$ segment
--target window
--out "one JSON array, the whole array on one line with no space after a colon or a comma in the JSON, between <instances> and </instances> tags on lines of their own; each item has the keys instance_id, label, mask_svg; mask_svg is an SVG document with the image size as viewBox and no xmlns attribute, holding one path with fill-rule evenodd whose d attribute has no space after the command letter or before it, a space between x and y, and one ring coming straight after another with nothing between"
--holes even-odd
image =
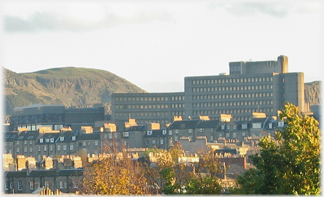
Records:
<instances>
[{"instance_id":1,"label":"window","mask_svg":"<svg viewBox=\"0 0 324 197\"><path fill-rule=\"evenodd\" d=\"M63 150L67 150L67 146L65 145L63 145Z\"/></svg>"},{"instance_id":2,"label":"window","mask_svg":"<svg viewBox=\"0 0 324 197\"><path fill-rule=\"evenodd\" d=\"M78 188L78 185L74 179L73 184L73 188Z\"/></svg>"},{"instance_id":3,"label":"window","mask_svg":"<svg viewBox=\"0 0 324 197\"><path fill-rule=\"evenodd\" d=\"M18 182L18 191L22 191L22 181L20 179Z\"/></svg>"},{"instance_id":4,"label":"window","mask_svg":"<svg viewBox=\"0 0 324 197\"><path fill-rule=\"evenodd\" d=\"M64 141L64 136L60 136L60 141Z\"/></svg>"},{"instance_id":5,"label":"window","mask_svg":"<svg viewBox=\"0 0 324 197\"><path fill-rule=\"evenodd\" d=\"M72 136L72 141L75 141L76 140L76 136ZM104 135L106 136L106 134ZM108 137L104 137L106 138Z\"/></svg>"},{"instance_id":6,"label":"window","mask_svg":"<svg viewBox=\"0 0 324 197\"><path fill-rule=\"evenodd\" d=\"M73 144L70 145L70 150L73 150L74 146L73 148Z\"/></svg>"},{"instance_id":7,"label":"window","mask_svg":"<svg viewBox=\"0 0 324 197\"><path fill-rule=\"evenodd\" d=\"M59 184L59 188L62 189L63 189L63 181L60 181Z\"/></svg>"},{"instance_id":8,"label":"window","mask_svg":"<svg viewBox=\"0 0 324 197\"><path fill-rule=\"evenodd\" d=\"M43 143L43 138L40 138L40 143Z\"/></svg>"},{"instance_id":9,"label":"window","mask_svg":"<svg viewBox=\"0 0 324 197\"><path fill-rule=\"evenodd\" d=\"M160 141L160 144L164 144L164 140L162 138Z\"/></svg>"},{"instance_id":10,"label":"window","mask_svg":"<svg viewBox=\"0 0 324 197\"><path fill-rule=\"evenodd\" d=\"M45 188L48 187L49 187L49 181L47 179L45 182Z\"/></svg>"},{"instance_id":11,"label":"window","mask_svg":"<svg viewBox=\"0 0 324 197\"><path fill-rule=\"evenodd\" d=\"M152 130L148 130L150 131L147 131L147 135L152 135Z\"/></svg>"},{"instance_id":12,"label":"window","mask_svg":"<svg viewBox=\"0 0 324 197\"><path fill-rule=\"evenodd\" d=\"M47 146L45 144L44 149L44 151L47 151Z\"/></svg>"},{"instance_id":13,"label":"window","mask_svg":"<svg viewBox=\"0 0 324 197\"><path fill-rule=\"evenodd\" d=\"M27 147L25 145L24 150L25 154L27 151Z\"/></svg>"},{"instance_id":14,"label":"window","mask_svg":"<svg viewBox=\"0 0 324 197\"><path fill-rule=\"evenodd\" d=\"M61 146L59 144L57 147L57 150L61 150Z\"/></svg>"},{"instance_id":15,"label":"window","mask_svg":"<svg viewBox=\"0 0 324 197\"><path fill-rule=\"evenodd\" d=\"M29 184L30 190L34 190L34 182L32 181L31 180Z\"/></svg>"}]
</instances>

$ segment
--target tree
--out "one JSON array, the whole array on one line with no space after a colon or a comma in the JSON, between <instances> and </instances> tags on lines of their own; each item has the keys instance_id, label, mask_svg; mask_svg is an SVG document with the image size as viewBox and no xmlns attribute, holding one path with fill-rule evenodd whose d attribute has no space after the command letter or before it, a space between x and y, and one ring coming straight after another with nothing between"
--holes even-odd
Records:
<instances>
[{"instance_id":1,"label":"tree","mask_svg":"<svg viewBox=\"0 0 324 197\"><path fill-rule=\"evenodd\" d=\"M297 107L290 103L286 103L285 108L281 110L280 118L285 121L285 126L281 131L277 131L273 140L270 136L262 138L259 144L261 148L260 154L255 154L250 157L257 169L249 169L244 175L240 176L237 180L241 187L237 192L245 194L304 194L308 195L313 194L320 194L320 131L318 127L319 122L312 117L301 115Z\"/></svg>"},{"instance_id":2,"label":"tree","mask_svg":"<svg viewBox=\"0 0 324 197\"><path fill-rule=\"evenodd\" d=\"M156 161L154 166L146 165L144 164L145 177L146 177L150 186L154 186L158 191L158 193L171 194L176 194L183 193L184 187L185 189L185 184L189 178L189 174L185 172L186 165L183 163L179 163L178 159L180 155L184 153L183 149L179 143L171 146L169 150L164 150L155 148L151 151L155 153Z\"/></svg>"},{"instance_id":3,"label":"tree","mask_svg":"<svg viewBox=\"0 0 324 197\"><path fill-rule=\"evenodd\" d=\"M146 166L145 174L150 186L151 185L156 186L157 189L159 189L159 193L170 194L180 194L184 193L189 194L221 194L221 187L217 181L217 177L216 176L221 170L218 160L213 153L211 149L208 151L199 151L200 158L199 163L195 164L196 165L179 162L179 157L184 154L184 150L182 148L179 143L171 146L169 150L164 150L158 149L150 150L156 154L156 162L155 166Z\"/></svg>"},{"instance_id":4,"label":"tree","mask_svg":"<svg viewBox=\"0 0 324 197\"><path fill-rule=\"evenodd\" d=\"M213 149L208 149L210 150L198 150L198 155L200 156L198 165L195 173L192 174L190 179L186 185L186 193L189 194L221 194L222 187L221 186L218 181L218 179L217 175L223 172L223 170L220 165L218 159L215 155Z\"/></svg>"},{"instance_id":5,"label":"tree","mask_svg":"<svg viewBox=\"0 0 324 197\"><path fill-rule=\"evenodd\" d=\"M126 151L125 147L118 149L116 144L111 147L106 147L107 153L101 158L87 165L84 170L83 186L82 187L81 192L85 194L127 195L131 195L150 194L150 190L147 186L147 182L138 164L129 157L130 153Z\"/></svg>"}]
</instances>

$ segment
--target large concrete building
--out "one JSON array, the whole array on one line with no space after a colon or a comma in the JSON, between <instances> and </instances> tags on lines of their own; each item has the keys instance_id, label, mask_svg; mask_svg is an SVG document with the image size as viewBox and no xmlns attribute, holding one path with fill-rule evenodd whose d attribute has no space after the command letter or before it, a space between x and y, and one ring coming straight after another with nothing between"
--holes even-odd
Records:
<instances>
[{"instance_id":1,"label":"large concrete building","mask_svg":"<svg viewBox=\"0 0 324 197\"><path fill-rule=\"evenodd\" d=\"M276 116L278 111L284 107L285 102L290 102L298 106L301 112L309 112L309 107L305 105L304 94L304 73L288 73L288 58L282 55L277 58L277 61L229 62L230 75L224 74L209 76L199 76L185 77L184 81L185 91L173 93L121 93L112 95L112 120L124 122L130 117L136 119L139 124L157 122L163 125L172 122L174 116L181 116L185 119L197 119L201 116L208 116L212 119L218 119L221 114L231 114L236 121L250 121L252 112L262 112L269 116Z\"/></svg>"},{"instance_id":2,"label":"large concrete building","mask_svg":"<svg viewBox=\"0 0 324 197\"><path fill-rule=\"evenodd\" d=\"M31 131L35 131L42 127L50 127L54 130L61 130L64 126L68 126L75 130L79 130L83 126L94 126L96 121L100 121L105 119L104 111L103 107L74 108L67 108L63 105L51 105L35 104L30 106L22 107L18 107L14 108L14 115L10 118L10 122L9 131L16 131L23 128Z\"/></svg>"}]
</instances>

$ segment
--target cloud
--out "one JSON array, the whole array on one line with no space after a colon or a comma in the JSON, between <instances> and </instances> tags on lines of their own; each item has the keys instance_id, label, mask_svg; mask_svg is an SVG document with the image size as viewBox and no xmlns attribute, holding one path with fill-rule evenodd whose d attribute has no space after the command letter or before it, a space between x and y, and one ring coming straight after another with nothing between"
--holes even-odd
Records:
<instances>
[{"instance_id":1,"label":"cloud","mask_svg":"<svg viewBox=\"0 0 324 197\"><path fill-rule=\"evenodd\" d=\"M235 15L240 16L252 16L256 14L263 14L275 17L279 17L280 18L284 17L288 14L288 10L286 6L282 4L268 3L254 3L244 2L246 3L242 3L229 5L225 7L228 12Z\"/></svg>"},{"instance_id":2,"label":"cloud","mask_svg":"<svg viewBox=\"0 0 324 197\"><path fill-rule=\"evenodd\" d=\"M312 13L320 13L322 4L318 2L298 2L300 1L292 2L270 2L272 1L266 2L261 2L252 1L248 2L244 2L224 3L219 3L213 2L206 5L211 10L215 10L213 9L220 8L225 9L229 13L238 16L254 16L260 14L267 15L273 17L282 18L286 17L289 13L307 14Z\"/></svg>"},{"instance_id":3,"label":"cloud","mask_svg":"<svg viewBox=\"0 0 324 197\"><path fill-rule=\"evenodd\" d=\"M36 12L32 14L26 19L16 16L4 16L4 23L5 31L9 33L29 32L52 31L67 31L74 32L91 31L104 28L108 28L112 26L123 24L146 23L154 21L172 21L172 15L167 12L161 11L159 12L144 12L136 13L130 16L123 16L112 13L105 13L105 15L99 19L93 20L87 20L80 18L71 16L67 16L61 13L43 12Z\"/></svg>"}]
</instances>

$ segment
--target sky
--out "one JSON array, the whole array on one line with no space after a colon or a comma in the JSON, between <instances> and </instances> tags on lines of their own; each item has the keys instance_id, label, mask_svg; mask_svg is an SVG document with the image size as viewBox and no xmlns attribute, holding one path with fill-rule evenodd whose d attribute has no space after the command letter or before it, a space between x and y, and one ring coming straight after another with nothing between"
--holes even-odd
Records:
<instances>
[{"instance_id":1,"label":"sky","mask_svg":"<svg viewBox=\"0 0 324 197\"><path fill-rule=\"evenodd\" d=\"M323 24L323 4L319 1L284 1L222 1L218 0L202 1L195 0L155 1L90 1L86 0L80 1L29 1L3 0L1 6L2 23L1 48L1 63L3 67L18 73L24 73L59 67L76 67L91 68L109 71L127 80L148 92L184 92L184 77L191 76L218 75L222 73L229 73L229 62L240 61L253 61L276 60L279 55L288 55L288 72L304 72L304 82L322 80L323 74Z\"/></svg>"}]
</instances>

